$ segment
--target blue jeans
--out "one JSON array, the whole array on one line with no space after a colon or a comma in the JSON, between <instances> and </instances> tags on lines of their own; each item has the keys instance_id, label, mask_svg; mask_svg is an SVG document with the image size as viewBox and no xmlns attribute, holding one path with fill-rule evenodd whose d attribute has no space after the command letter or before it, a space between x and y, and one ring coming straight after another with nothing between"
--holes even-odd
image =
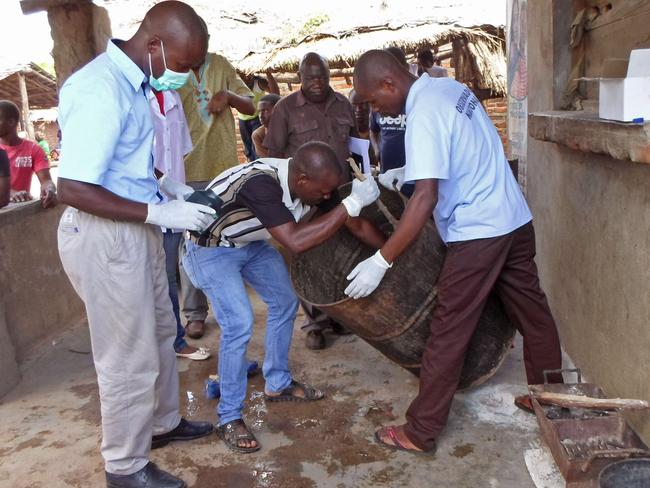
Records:
<instances>
[{"instance_id":1,"label":"blue jeans","mask_svg":"<svg viewBox=\"0 0 650 488\"><path fill-rule=\"evenodd\" d=\"M183 266L190 280L207 295L211 303L221 330L218 365L221 390L221 396L217 410L220 425L240 418L247 387L247 365L246 350L253 331L254 315L246 290L245 281L255 290L268 307L263 373L267 392L278 392L288 387L292 379L288 364L288 357L298 304L285 263L278 251L263 241L257 241L241 248L201 247L186 240L186 252L183 258Z\"/></svg>"},{"instance_id":2,"label":"blue jeans","mask_svg":"<svg viewBox=\"0 0 650 488\"><path fill-rule=\"evenodd\" d=\"M177 272L179 253L179 248L183 235L182 231L174 233L168 231L163 233L163 244L166 260L166 270L169 286L169 294L177 326L177 334L174 343L174 349L177 353L187 346L187 342L184 340L185 332L180 319L180 311L178 295Z\"/></svg>"}]
</instances>

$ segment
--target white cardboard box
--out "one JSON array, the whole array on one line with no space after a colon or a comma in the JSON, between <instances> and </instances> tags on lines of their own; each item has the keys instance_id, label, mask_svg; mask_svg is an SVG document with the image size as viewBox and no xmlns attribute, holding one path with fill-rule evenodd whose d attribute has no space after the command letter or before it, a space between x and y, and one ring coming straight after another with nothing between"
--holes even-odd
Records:
<instances>
[{"instance_id":1,"label":"white cardboard box","mask_svg":"<svg viewBox=\"0 0 650 488\"><path fill-rule=\"evenodd\" d=\"M610 59L604 61L601 77L599 81L599 118L628 122L643 118L646 122L650 120L650 49L631 50L630 60Z\"/></svg>"}]
</instances>

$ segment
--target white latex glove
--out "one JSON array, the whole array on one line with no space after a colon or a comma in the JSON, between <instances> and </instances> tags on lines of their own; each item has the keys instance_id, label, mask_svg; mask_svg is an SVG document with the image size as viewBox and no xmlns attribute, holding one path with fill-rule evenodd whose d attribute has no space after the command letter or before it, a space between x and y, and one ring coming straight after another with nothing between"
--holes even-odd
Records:
<instances>
[{"instance_id":1,"label":"white latex glove","mask_svg":"<svg viewBox=\"0 0 650 488\"><path fill-rule=\"evenodd\" d=\"M193 188L189 186L179 182L169 177L165 174L158 182L161 190L170 200L176 199L179 200L183 200L189 195L194 192Z\"/></svg>"},{"instance_id":2,"label":"white latex glove","mask_svg":"<svg viewBox=\"0 0 650 488\"><path fill-rule=\"evenodd\" d=\"M381 185L390 190L395 191L395 186L399 192L404 184L405 170L404 166L386 171L378 176L378 180Z\"/></svg>"},{"instance_id":3,"label":"white latex glove","mask_svg":"<svg viewBox=\"0 0 650 488\"><path fill-rule=\"evenodd\" d=\"M208 206L184 201L185 200L172 200L167 202L158 204L149 204L147 217L145 223L161 226L174 229L184 229L196 231L202 231L214 222L216 211Z\"/></svg>"},{"instance_id":4,"label":"white latex glove","mask_svg":"<svg viewBox=\"0 0 650 488\"><path fill-rule=\"evenodd\" d=\"M358 264L346 278L353 281L347 287L343 293L355 299L366 297L374 291L380 283L386 272L393 265L386 262L379 250L374 255Z\"/></svg>"},{"instance_id":5,"label":"white latex glove","mask_svg":"<svg viewBox=\"0 0 650 488\"><path fill-rule=\"evenodd\" d=\"M343 200L342 203L351 217L357 217L365 206L369 205L375 201L379 196L380 192L376 182L373 177L368 177L363 181L355 178L352 183L352 189L350 195Z\"/></svg>"}]
</instances>

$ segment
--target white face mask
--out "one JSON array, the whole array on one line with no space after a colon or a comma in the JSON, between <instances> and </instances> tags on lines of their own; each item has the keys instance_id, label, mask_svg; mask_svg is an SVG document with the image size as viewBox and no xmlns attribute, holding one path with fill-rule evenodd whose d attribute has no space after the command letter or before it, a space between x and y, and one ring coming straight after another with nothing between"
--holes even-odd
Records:
<instances>
[{"instance_id":1,"label":"white face mask","mask_svg":"<svg viewBox=\"0 0 650 488\"><path fill-rule=\"evenodd\" d=\"M184 86L188 79L190 74L189 71L185 73L179 73L167 68L163 42L161 39L161 47L165 69L162 75L157 78L153 76L151 57L151 53L149 53L149 58L150 72L149 83L151 87L158 91L172 90L176 90Z\"/></svg>"}]
</instances>

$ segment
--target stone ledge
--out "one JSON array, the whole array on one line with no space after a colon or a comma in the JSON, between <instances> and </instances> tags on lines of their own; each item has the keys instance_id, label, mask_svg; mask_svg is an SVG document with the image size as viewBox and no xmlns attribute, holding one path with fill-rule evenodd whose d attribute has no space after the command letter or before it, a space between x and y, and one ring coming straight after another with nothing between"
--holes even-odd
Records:
<instances>
[{"instance_id":1,"label":"stone ledge","mask_svg":"<svg viewBox=\"0 0 650 488\"><path fill-rule=\"evenodd\" d=\"M535 139L561 144L575 150L608 155L615 159L650 164L650 123L642 124L635 124L618 122L600 119L595 112L576 111L550 111L546 112L531 113L528 118L528 127L529 135Z\"/></svg>"},{"instance_id":2,"label":"stone ledge","mask_svg":"<svg viewBox=\"0 0 650 488\"><path fill-rule=\"evenodd\" d=\"M16 360L14 347L9 334L5 317L4 305L0 300L0 370L3 374L0 374L0 399L14 387L19 382L21 377L18 364Z\"/></svg>"},{"instance_id":3,"label":"stone ledge","mask_svg":"<svg viewBox=\"0 0 650 488\"><path fill-rule=\"evenodd\" d=\"M41 207L40 200L37 198L30 201L18 203L11 203L7 206L0 209L0 228L6 225L19 223L29 217L48 210Z\"/></svg>"},{"instance_id":4,"label":"stone ledge","mask_svg":"<svg viewBox=\"0 0 650 488\"><path fill-rule=\"evenodd\" d=\"M65 205L59 205L51 209L42 209L39 200L13 205L0 211L0 304L0 329L4 320L10 343L13 347L16 362L20 365L34 346L78 320L84 313L83 304L72 287L64 271L58 254L57 237L58 224ZM0 360L0 374L4 374L3 361ZM0 346L0 355L5 355L7 350ZM4 337L0 331L0 343Z\"/></svg>"}]
</instances>

